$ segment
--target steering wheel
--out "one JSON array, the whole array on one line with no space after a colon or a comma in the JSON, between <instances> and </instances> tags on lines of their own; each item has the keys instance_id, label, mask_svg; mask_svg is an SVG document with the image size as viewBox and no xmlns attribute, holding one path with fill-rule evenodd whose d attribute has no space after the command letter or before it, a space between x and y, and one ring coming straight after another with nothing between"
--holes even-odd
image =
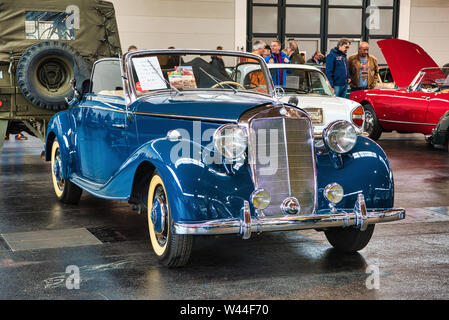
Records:
<instances>
[{"instance_id":1,"label":"steering wheel","mask_svg":"<svg viewBox=\"0 0 449 320\"><path fill-rule=\"evenodd\" d=\"M434 84L439 87L439 84L435 81L431 79L424 79L422 82L422 84Z\"/></svg>"},{"instance_id":2,"label":"steering wheel","mask_svg":"<svg viewBox=\"0 0 449 320\"><path fill-rule=\"evenodd\" d=\"M242 85L239 83L232 81L223 81L221 82L220 82L212 86L211 88L218 88L219 86L228 85L233 85L238 87L244 90L246 90L246 88Z\"/></svg>"}]
</instances>

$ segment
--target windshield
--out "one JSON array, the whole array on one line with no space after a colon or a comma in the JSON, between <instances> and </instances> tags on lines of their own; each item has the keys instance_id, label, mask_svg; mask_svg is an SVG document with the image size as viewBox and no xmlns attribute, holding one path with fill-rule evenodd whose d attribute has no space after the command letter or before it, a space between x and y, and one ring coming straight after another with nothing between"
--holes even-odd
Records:
<instances>
[{"instance_id":1,"label":"windshield","mask_svg":"<svg viewBox=\"0 0 449 320\"><path fill-rule=\"evenodd\" d=\"M421 70L415 81L416 84L414 86L416 91L431 92L436 92L449 89L449 68L426 68Z\"/></svg>"},{"instance_id":2,"label":"windshield","mask_svg":"<svg viewBox=\"0 0 449 320\"><path fill-rule=\"evenodd\" d=\"M327 96L332 96L332 90L326 78L321 72L314 70L291 68L274 68L270 67L270 72L275 86L281 86L287 94L291 93L300 94L315 94Z\"/></svg>"},{"instance_id":3,"label":"windshield","mask_svg":"<svg viewBox=\"0 0 449 320\"><path fill-rule=\"evenodd\" d=\"M259 71L259 81L257 86L246 86L234 80L233 75L236 66L243 60L249 60L243 55L238 55L238 53L220 52L213 54L184 53L180 51L175 51L156 55L147 54L132 56L131 60L133 73L133 81L137 95L141 95L155 91L171 89L179 93L188 90L224 90L232 92L249 91L269 94L269 90L266 85L267 81L263 72ZM251 63L255 65L261 70L261 64L262 60L251 59Z\"/></svg>"}]
</instances>

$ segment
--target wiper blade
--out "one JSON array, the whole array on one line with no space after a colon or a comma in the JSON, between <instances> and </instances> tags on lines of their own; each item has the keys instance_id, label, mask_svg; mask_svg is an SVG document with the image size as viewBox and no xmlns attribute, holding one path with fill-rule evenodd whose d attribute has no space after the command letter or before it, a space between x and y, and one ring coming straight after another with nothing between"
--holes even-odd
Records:
<instances>
[{"instance_id":1,"label":"wiper blade","mask_svg":"<svg viewBox=\"0 0 449 320\"><path fill-rule=\"evenodd\" d=\"M225 89L221 83L222 82L217 80L220 80L210 74L201 67L198 68L205 73L208 76L217 84L222 88ZM226 85L234 91L234 94L238 93L238 90L231 86L232 85L227 84Z\"/></svg>"}]
</instances>

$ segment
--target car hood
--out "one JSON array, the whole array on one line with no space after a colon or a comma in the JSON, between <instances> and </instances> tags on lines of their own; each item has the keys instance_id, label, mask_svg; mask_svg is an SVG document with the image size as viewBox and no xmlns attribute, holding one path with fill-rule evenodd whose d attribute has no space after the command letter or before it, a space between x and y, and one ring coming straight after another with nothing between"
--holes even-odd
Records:
<instances>
[{"instance_id":1,"label":"car hood","mask_svg":"<svg viewBox=\"0 0 449 320\"><path fill-rule=\"evenodd\" d=\"M390 68L394 81L398 87L408 87L421 69L425 68L438 67L435 61L418 45L408 41L397 39L388 39L377 42Z\"/></svg>"},{"instance_id":2,"label":"car hood","mask_svg":"<svg viewBox=\"0 0 449 320\"><path fill-rule=\"evenodd\" d=\"M188 92L177 96L161 95L150 97L143 97L137 101L131 108L140 113L148 113L153 115L162 114L165 116L182 117L197 120L227 122L236 122L245 111L257 106L274 103L274 99L268 96L249 93L221 93L211 92L189 93Z\"/></svg>"}]
</instances>

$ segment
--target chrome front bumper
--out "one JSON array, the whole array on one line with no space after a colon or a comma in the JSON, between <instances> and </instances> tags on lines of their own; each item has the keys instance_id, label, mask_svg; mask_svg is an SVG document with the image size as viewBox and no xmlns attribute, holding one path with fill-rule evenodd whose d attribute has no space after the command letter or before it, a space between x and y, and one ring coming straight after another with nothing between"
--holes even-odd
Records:
<instances>
[{"instance_id":1,"label":"chrome front bumper","mask_svg":"<svg viewBox=\"0 0 449 320\"><path fill-rule=\"evenodd\" d=\"M174 223L175 233L178 234L203 235L233 234L241 234L244 239L249 239L252 232L260 233L262 232L292 230L317 229L323 229L335 227L345 227L354 226L362 231L366 230L367 226L370 224L389 222L404 219L406 214L404 209L399 208L380 211L367 211L363 195L359 194L356 204L353 210L343 211L339 211L334 214L316 214L308 216L288 216L272 218L264 217L252 218L250 214L249 202L245 201L244 207L242 209L242 215L241 219L226 219L209 221L201 223L190 224L186 223Z\"/></svg>"}]
</instances>

